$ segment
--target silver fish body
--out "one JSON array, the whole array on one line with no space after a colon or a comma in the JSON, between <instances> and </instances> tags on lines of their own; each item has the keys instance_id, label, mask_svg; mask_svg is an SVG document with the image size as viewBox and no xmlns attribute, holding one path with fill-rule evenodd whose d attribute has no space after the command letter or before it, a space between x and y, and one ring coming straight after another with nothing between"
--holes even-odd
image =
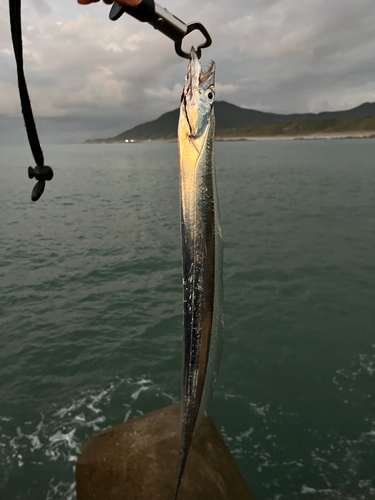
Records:
<instances>
[{"instance_id":1,"label":"silver fish body","mask_svg":"<svg viewBox=\"0 0 375 500\"><path fill-rule=\"evenodd\" d=\"M184 323L183 381L182 386L181 443L178 475L175 498L177 498L194 432L205 414L212 395L214 383L217 377L221 357L223 322L222 249L222 238L218 206L214 162L214 141L215 121L213 104L215 93L214 83L215 73L215 65L213 61L206 73L202 71L196 52L192 47L191 58L182 95L178 133L180 176L181 224L183 265Z\"/></svg>"}]
</instances>

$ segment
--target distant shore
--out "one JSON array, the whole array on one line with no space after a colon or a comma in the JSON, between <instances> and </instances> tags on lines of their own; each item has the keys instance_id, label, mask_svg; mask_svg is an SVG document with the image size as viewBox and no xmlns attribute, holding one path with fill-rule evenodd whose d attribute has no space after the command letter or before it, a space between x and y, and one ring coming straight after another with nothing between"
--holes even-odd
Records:
<instances>
[{"instance_id":1,"label":"distant shore","mask_svg":"<svg viewBox=\"0 0 375 500\"><path fill-rule=\"evenodd\" d=\"M368 138L375 139L375 131L370 132L350 132L334 133L330 134L326 133L318 133L302 135L283 135L265 136L227 137L228 136L222 137L218 136L214 140L223 142L232 141L242 141L265 140L308 140L331 139L349 139Z\"/></svg>"},{"instance_id":2,"label":"distant shore","mask_svg":"<svg viewBox=\"0 0 375 500\"><path fill-rule=\"evenodd\" d=\"M319 113L296 113L287 115L265 112L244 108L222 101L216 101L215 106L216 128L216 141L278 140L301 140L341 138L365 138L375 136L375 103L365 103L352 109L341 111L327 111ZM138 125L115 136L90 140L86 143L109 143L157 141L172 141L176 140L180 110L177 108L162 115L155 120Z\"/></svg>"},{"instance_id":3,"label":"distant shore","mask_svg":"<svg viewBox=\"0 0 375 500\"><path fill-rule=\"evenodd\" d=\"M217 136L215 139L216 142L232 142L268 140L317 140L340 139L356 139L360 138L375 139L375 131L370 131L368 132L351 132L323 133L318 133L302 135L284 135L262 136ZM126 141L126 144L142 143L147 142L177 142L177 138L172 139L168 138L164 139L160 138L156 139L135 140L131 143ZM91 144L125 144L125 141L117 141L101 139L97 139L93 140L88 140L84 143Z\"/></svg>"}]
</instances>

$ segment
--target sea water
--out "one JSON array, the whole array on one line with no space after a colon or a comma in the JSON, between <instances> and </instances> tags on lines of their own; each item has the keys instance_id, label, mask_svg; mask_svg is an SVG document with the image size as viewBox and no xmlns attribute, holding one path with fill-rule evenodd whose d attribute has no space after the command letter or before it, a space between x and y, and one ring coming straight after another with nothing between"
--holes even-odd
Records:
<instances>
[{"instance_id":1,"label":"sea water","mask_svg":"<svg viewBox=\"0 0 375 500\"><path fill-rule=\"evenodd\" d=\"M5 500L74 500L74 464L86 441L94 432L180 400L182 345L182 299L177 144L163 142L136 144L45 146L46 163L53 165L56 175L37 204L29 200L34 181L28 180L26 167L33 162L28 148L2 148L0 160L0 497ZM374 499L375 495L375 141L360 139L354 140L279 141L216 143L216 165L224 241L225 337L222 366L210 413L257 500L324 499Z\"/></svg>"}]
</instances>

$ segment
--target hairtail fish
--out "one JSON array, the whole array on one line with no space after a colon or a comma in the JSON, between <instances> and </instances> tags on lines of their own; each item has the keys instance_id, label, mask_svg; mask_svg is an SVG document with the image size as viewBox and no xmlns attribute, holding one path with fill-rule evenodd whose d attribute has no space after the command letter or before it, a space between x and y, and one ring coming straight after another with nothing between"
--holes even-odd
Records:
<instances>
[{"instance_id":1,"label":"hairtail fish","mask_svg":"<svg viewBox=\"0 0 375 500\"><path fill-rule=\"evenodd\" d=\"M178 134L180 178L181 224L183 267L183 295L184 299L183 316L183 329L184 335L181 428L181 439L177 481L174 499L177 499L194 433L207 411L217 376L221 357L223 324L222 247L222 238L219 214L214 164L214 142L215 122L214 111L215 85L215 63L211 62L210 66L206 72L202 71L196 51L193 47L181 100Z\"/></svg>"}]
</instances>

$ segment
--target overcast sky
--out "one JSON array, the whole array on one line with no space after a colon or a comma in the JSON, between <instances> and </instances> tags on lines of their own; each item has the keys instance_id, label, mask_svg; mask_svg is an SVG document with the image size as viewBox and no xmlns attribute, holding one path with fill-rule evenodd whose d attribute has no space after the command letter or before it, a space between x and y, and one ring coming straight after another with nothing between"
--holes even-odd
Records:
<instances>
[{"instance_id":1,"label":"overcast sky","mask_svg":"<svg viewBox=\"0 0 375 500\"><path fill-rule=\"evenodd\" d=\"M213 39L213 46L203 51L202 64L207 66L211 58L216 61L217 98L248 108L281 113L347 109L368 101L375 101L375 0L160 0L160 4L185 22L200 21L206 26ZM108 20L109 7L104 4L78 5L75 0L22 0L25 69L30 95L42 143L82 142L89 138L113 136L131 127L156 118L165 112L177 108L188 62L175 54L173 42L151 27L126 15L116 22ZM8 0L0 0L0 142L26 142L21 119L14 57L10 39Z\"/></svg>"}]
</instances>

